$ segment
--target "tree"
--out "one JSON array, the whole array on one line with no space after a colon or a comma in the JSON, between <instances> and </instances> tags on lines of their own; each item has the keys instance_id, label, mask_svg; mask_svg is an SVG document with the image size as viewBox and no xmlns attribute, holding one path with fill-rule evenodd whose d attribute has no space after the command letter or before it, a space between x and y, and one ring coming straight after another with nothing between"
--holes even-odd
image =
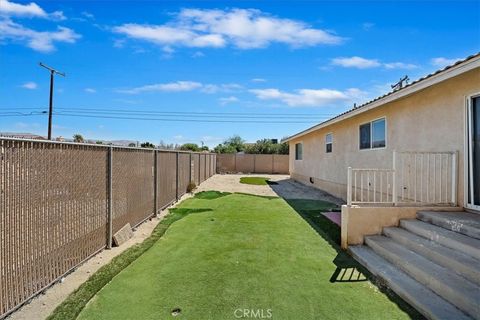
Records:
<instances>
[{"instance_id":1,"label":"tree","mask_svg":"<svg viewBox=\"0 0 480 320\"><path fill-rule=\"evenodd\" d=\"M246 150L245 148L245 153L254 154L288 154L289 152L289 147L287 143L276 143L270 139L261 139L263 140L258 140L255 144L247 145Z\"/></svg>"},{"instance_id":2,"label":"tree","mask_svg":"<svg viewBox=\"0 0 480 320\"><path fill-rule=\"evenodd\" d=\"M237 153L237 149L230 145L220 144L214 148L214 152L219 153Z\"/></svg>"},{"instance_id":3,"label":"tree","mask_svg":"<svg viewBox=\"0 0 480 320\"><path fill-rule=\"evenodd\" d=\"M201 151L201 148L195 143L186 143L180 146L180 150L187 151L192 151L196 152Z\"/></svg>"},{"instance_id":4,"label":"tree","mask_svg":"<svg viewBox=\"0 0 480 320\"><path fill-rule=\"evenodd\" d=\"M217 153L235 153L240 152L245 150L245 142L240 136L236 135L233 136L227 139L221 144L217 145L218 146L213 149Z\"/></svg>"},{"instance_id":5,"label":"tree","mask_svg":"<svg viewBox=\"0 0 480 320\"><path fill-rule=\"evenodd\" d=\"M101 144L99 145L103 144L103 141L96 141L96 144Z\"/></svg>"},{"instance_id":6,"label":"tree","mask_svg":"<svg viewBox=\"0 0 480 320\"><path fill-rule=\"evenodd\" d=\"M278 152L276 153L281 154L287 154L288 156L289 152L289 144L286 142L284 142L279 144Z\"/></svg>"},{"instance_id":7,"label":"tree","mask_svg":"<svg viewBox=\"0 0 480 320\"><path fill-rule=\"evenodd\" d=\"M150 148L155 149L155 145L153 145L153 144L149 142L145 142L141 144L141 147L144 148Z\"/></svg>"},{"instance_id":8,"label":"tree","mask_svg":"<svg viewBox=\"0 0 480 320\"><path fill-rule=\"evenodd\" d=\"M80 134L74 134L73 137L74 142L81 143L85 142L84 141L84 139L82 135Z\"/></svg>"},{"instance_id":9,"label":"tree","mask_svg":"<svg viewBox=\"0 0 480 320\"><path fill-rule=\"evenodd\" d=\"M129 142L128 147L136 147L136 143L132 143L134 142L130 143Z\"/></svg>"}]
</instances>

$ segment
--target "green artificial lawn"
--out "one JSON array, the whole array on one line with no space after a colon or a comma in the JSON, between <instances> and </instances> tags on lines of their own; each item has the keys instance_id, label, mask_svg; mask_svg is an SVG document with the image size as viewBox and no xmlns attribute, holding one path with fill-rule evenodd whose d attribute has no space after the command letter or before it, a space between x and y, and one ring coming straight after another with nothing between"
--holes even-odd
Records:
<instances>
[{"instance_id":1,"label":"green artificial lawn","mask_svg":"<svg viewBox=\"0 0 480 320\"><path fill-rule=\"evenodd\" d=\"M241 177L240 179L240 183L254 185L267 185L268 183L269 178L261 177Z\"/></svg>"},{"instance_id":2,"label":"green artificial lawn","mask_svg":"<svg viewBox=\"0 0 480 320\"><path fill-rule=\"evenodd\" d=\"M77 318L94 320L105 319L236 319L235 315L242 315L246 318L259 318L260 310L264 318L279 319L405 319L419 316L394 295L386 295L368 281L363 274L358 272L358 266L349 256L338 248L337 233L327 219L318 219L317 211L335 206L325 202L309 200L284 200L279 198L214 192L205 192L185 201L169 213L175 218L166 232L137 259L130 264L92 298ZM180 309L178 316L171 316L174 309ZM71 308L75 306L75 299L70 297ZM250 317L245 317L245 309ZM87 301L76 301L81 304Z\"/></svg>"}]
</instances>

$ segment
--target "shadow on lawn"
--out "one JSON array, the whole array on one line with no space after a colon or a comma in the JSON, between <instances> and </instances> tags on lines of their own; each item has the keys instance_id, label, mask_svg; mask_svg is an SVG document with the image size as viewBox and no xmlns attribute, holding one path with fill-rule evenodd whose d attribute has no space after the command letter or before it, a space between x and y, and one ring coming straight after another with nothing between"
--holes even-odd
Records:
<instances>
[{"instance_id":1,"label":"shadow on lawn","mask_svg":"<svg viewBox=\"0 0 480 320\"><path fill-rule=\"evenodd\" d=\"M345 251L340 248L340 227L325 217L322 213L338 208L337 205L324 201L319 200L299 199L287 199L283 198L315 231L337 251L337 255L332 262L336 265L336 269L330 278L330 282L334 283L357 282L370 281L376 284L379 289L382 293L386 294L389 299L396 304L413 319L424 319L424 317L392 291L382 283Z\"/></svg>"}]
</instances>

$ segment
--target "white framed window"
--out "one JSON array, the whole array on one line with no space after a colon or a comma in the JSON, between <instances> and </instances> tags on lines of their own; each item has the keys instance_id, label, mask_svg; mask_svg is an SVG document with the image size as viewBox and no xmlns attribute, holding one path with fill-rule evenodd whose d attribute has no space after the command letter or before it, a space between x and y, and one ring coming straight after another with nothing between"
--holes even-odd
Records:
<instances>
[{"instance_id":1,"label":"white framed window","mask_svg":"<svg viewBox=\"0 0 480 320\"><path fill-rule=\"evenodd\" d=\"M295 160L302 160L303 158L303 143L296 143L295 146Z\"/></svg>"},{"instance_id":2,"label":"white framed window","mask_svg":"<svg viewBox=\"0 0 480 320\"><path fill-rule=\"evenodd\" d=\"M386 118L382 118L360 125L359 128L359 147L361 150L366 149L371 149L382 148L386 147Z\"/></svg>"},{"instance_id":3,"label":"white framed window","mask_svg":"<svg viewBox=\"0 0 480 320\"><path fill-rule=\"evenodd\" d=\"M332 152L333 142L333 134L331 133L327 133L325 137L325 151L326 153L330 153Z\"/></svg>"}]
</instances>

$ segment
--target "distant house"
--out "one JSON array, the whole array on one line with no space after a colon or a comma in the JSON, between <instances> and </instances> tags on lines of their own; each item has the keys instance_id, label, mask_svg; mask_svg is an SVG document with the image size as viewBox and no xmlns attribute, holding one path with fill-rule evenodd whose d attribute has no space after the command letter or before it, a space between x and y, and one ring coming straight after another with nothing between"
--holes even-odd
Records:
<instances>
[{"instance_id":1,"label":"distant house","mask_svg":"<svg viewBox=\"0 0 480 320\"><path fill-rule=\"evenodd\" d=\"M46 137L30 133L24 133L6 132L0 132L0 137L16 138L23 139L29 139L42 140L46 140Z\"/></svg>"}]
</instances>

